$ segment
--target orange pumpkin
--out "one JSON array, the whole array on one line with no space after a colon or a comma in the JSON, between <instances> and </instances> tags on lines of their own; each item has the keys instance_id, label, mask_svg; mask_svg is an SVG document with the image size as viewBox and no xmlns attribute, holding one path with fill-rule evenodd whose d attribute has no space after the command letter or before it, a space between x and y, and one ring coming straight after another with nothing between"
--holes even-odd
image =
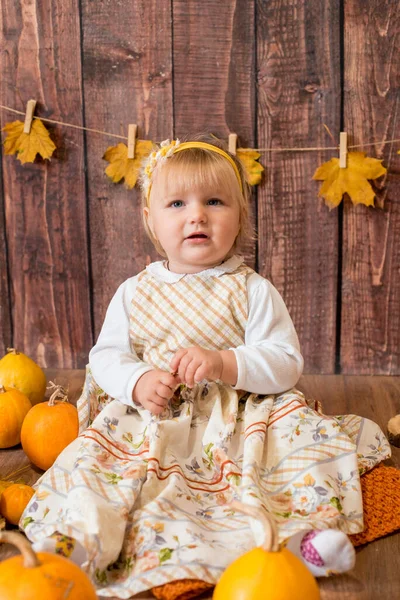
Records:
<instances>
[{"instance_id":1,"label":"orange pumpkin","mask_svg":"<svg viewBox=\"0 0 400 600\"><path fill-rule=\"evenodd\" d=\"M43 553L36 554L32 549L28 541L19 533L9 531L0 533L0 542L13 544L19 549L22 555L14 556L0 563L0 600L52 600L97 600L96 592L87 575L76 565L71 561L57 554Z\"/></svg>"},{"instance_id":2,"label":"orange pumpkin","mask_svg":"<svg viewBox=\"0 0 400 600\"><path fill-rule=\"evenodd\" d=\"M10 523L14 525L18 525L21 516L31 498L34 494L33 488L24 484L18 484L16 483L6 488L2 493L0 497L0 512L6 519Z\"/></svg>"},{"instance_id":3,"label":"orange pumpkin","mask_svg":"<svg viewBox=\"0 0 400 600\"><path fill-rule=\"evenodd\" d=\"M274 524L261 509L240 503L235 501L230 504L232 508L259 520L263 527L265 535L264 544L251 550L230 564L223 573L214 591L213 600L277 600L320 600L319 588L314 577L301 560L286 548L279 549Z\"/></svg>"},{"instance_id":4,"label":"orange pumpkin","mask_svg":"<svg viewBox=\"0 0 400 600\"><path fill-rule=\"evenodd\" d=\"M43 470L49 469L63 449L71 443L78 435L79 426L77 409L68 402L67 394L63 387L49 382L53 387L54 391L48 402L40 403L31 408L23 423L21 433L21 442L24 451L32 463Z\"/></svg>"},{"instance_id":5,"label":"orange pumpkin","mask_svg":"<svg viewBox=\"0 0 400 600\"><path fill-rule=\"evenodd\" d=\"M13 348L8 348L7 353L0 361L0 384L7 387L11 387L17 389L26 395L29 399L32 405L43 401L46 388L46 377L41 367L37 364L29 357L23 353L18 351Z\"/></svg>"},{"instance_id":6,"label":"orange pumpkin","mask_svg":"<svg viewBox=\"0 0 400 600\"><path fill-rule=\"evenodd\" d=\"M16 389L0 386L0 448L7 448L19 444L22 424L25 417L28 412L32 407L31 403L26 395Z\"/></svg>"}]
</instances>

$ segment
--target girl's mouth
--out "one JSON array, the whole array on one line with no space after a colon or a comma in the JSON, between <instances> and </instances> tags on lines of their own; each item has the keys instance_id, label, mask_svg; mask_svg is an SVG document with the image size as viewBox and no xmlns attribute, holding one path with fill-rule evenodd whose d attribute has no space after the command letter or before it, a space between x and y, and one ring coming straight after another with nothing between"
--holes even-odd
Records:
<instances>
[{"instance_id":1,"label":"girl's mouth","mask_svg":"<svg viewBox=\"0 0 400 600\"><path fill-rule=\"evenodd\" d=\"M185 241L188 241L192 243L203 243L209 240L209 237L205 234L201 233L197 233L191 235L186 238L185 237Z\"/></svg>"}]
</instances>

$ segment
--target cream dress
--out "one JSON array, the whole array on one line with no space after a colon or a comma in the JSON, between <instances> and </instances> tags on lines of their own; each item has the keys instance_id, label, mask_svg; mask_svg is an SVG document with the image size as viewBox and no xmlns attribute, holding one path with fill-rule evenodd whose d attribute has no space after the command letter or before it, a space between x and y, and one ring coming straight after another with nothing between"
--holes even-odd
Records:
<instances>
[{"instance_id":1,"label":"cream dress","mask_svg":"<svg viewBox=\"0 0 400 600\"><path fill-rule=\"evenodd\" d=\"M264 395L242 391L218 382L202 382L190 390L180 385L168 409L159 418L114 399L98 386L89 368L79 403L80 434L37 483L36 491L20 520L20 526L37 547L53 544L55 551L80 561L97 586L99 596L125 598L174 580L190 577L215 583L228 564L262 540L257 524L230 509L229 502L235 498L262 508L276 519L281 543L300 530L336 528L348 534L362 531L363 522L360 474L390 456L390 446L377 424L356 415L335 417L323 415L318 402L306 398L295 387L280 393ZM243 346L248 315L247 278L254 272L241 262L234 269L215 276L190 275L173 284L159 280L147 269L139 274L129 316L129 337L132 351L147 364L169 371L170 358L179 347L195 345L215 350Z\"/></svg>"}]
</instances>

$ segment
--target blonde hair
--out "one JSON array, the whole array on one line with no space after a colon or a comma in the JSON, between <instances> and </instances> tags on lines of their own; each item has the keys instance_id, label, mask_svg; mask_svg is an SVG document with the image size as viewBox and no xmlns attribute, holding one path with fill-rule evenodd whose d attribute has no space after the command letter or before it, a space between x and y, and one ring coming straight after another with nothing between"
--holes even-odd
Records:
<instances>
[{"instance_id":1,"label":"blonde hair","mask_svg":"<svg viewBox=\"0 0 400 600\"><path fill-rule=\"evenodd\" d=\"M153 182L161 172L166 175L167 179L174 178L178 175L182 183L182 191L195 187L212 186L219 186L229 190L238 203L239 209L239 232L231 250L236 251L241 248L245 242L256 239L254 231L250 221L250 187L246 179L245 171L239 159L234 155L228 152L227 146L224 142L209 134L199 134L186 139L180 138L181 142L199 141L207 143L221 149L231 157L237 167L240 177L241 187L234 169L227 159L213 151L203 148L188 148L180 152L176 152L160 165L155 166L152 176ZM139 179L142 190L142 218L145 231L160 255L165 257L166 254L159 241L152 233L143 210L144 207L150 207L144 183L146 177L142 169Z\"/></svg>"}]
</instances>

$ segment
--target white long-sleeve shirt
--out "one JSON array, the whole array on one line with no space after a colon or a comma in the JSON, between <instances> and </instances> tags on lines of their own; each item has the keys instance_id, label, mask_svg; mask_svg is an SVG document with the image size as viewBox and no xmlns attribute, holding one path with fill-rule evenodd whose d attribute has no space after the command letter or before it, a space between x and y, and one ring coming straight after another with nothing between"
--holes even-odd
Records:
<instances>
[{"instance_id":1,"label":"white long-sleeve shirt","mask_svg":"<svg viewBox=\"0 0 400 600\"><path fill-rule=\"evenodd\" d=\"M279 393L291 388L296 384L302 372L303 364L298 338L286 306L280 294L268 280L253 272L247 279L248 313L244 344L231 349L235 354L238 370L237 384L233 388L261 394ZM133 276L121 284L110 302L102 328L96 344L89 353L89 363L95 380L106 393L126 404L133 406L132 392L139 378L153 367L140 359L131 347L129 333L129 314L132 309L131 301L135 294L138 276ZM150 264L147 268L154 276L169 282L176 282L185 275L169 271L165 268L163 260ZM217 267L207 270L207 273L218 276L223 273L232 271L244 261L240 256L234 256Z\"/></svg>"}]
</instances>

